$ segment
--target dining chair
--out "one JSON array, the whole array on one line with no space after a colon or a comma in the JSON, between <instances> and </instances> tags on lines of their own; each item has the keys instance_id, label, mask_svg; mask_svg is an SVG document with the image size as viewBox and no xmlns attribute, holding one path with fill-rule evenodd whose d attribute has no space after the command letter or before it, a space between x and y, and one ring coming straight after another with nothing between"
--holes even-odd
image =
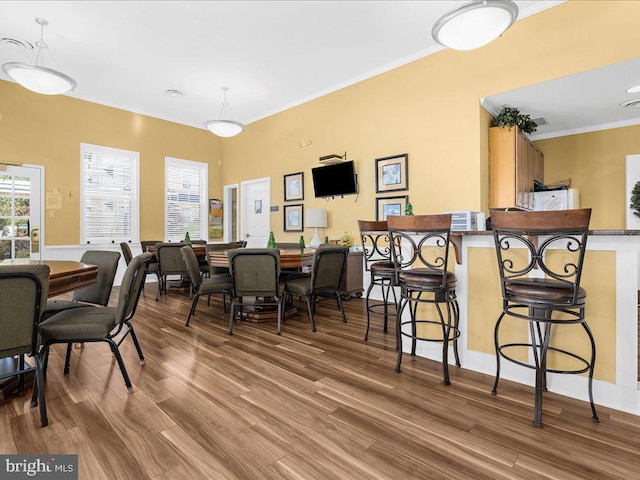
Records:
<instances>
[{"instance_id":1,"label":"dining chair","mask_svg":"<svg viewBox=\"0 0 640 480\"><path fill-rule=\"evenodd\" d=\"M120 245L122 252L126 265L128 265L129 264L133 257L131 249L128 243L126 242L121 242Z\"/></svg>"},{"instance_id":2,"label":"dining chair","mask_svg":"<svg viewBox=\"0 0 640 480\"><path fill-rule=\"evenodd\" d=\"M42 340L41 354L44 355L44 376L46 373L49 353L51 345L59 343L90 342L106 342L109 346L117 361L123 376L125 384L129 392L133 391L131 383L119 349L123 341L130 335L138 354L142 366L145 362L144 357L131 321L134 316L145 277L145 271L152 254L144 253L133 258L125 272L120 287L117 305L113 307L80 308L65 310L51 317L40 324L38 329ZM65 362L65 374L69 371L69 356Z\"/></svg>"},{"instance_id":3,"label":"dining chair","mask_svg":"<svg viewBox=\"0 0 640 480\"><path fill-rule=\"evenodd\" d=\"M208 278L202 280L197 257L190 246L183 246L180 250L187 269L193 294L193 298L192 303L185 326L189 326L191 316L195 314L196 307L200 296L222 293L223 297L223 305L224 311L226 314L226 294L231 294L232 282L230 274L226 273L212 275Z\"/></svg>"},{"instance_id":4,"label":"dining chair","mask_svg":"<svg viewBox=\"0 0 640 480\"><path fill-rule=\"evenodd\" d=\"M318 297L335 297L337 301L344 323L346 323L346 318L339 289L342 279L347 256L349 251L348 247L333 245L322 244L314 251L313 266L311 273L290 273L286 281L286 293L305 298L312 329L315 333L316 329L313 314Z\"/></svg>"},{"instance_id":5,"label":"dining chair","mask_svg":"<svg viewBox=\"0 0 640 480\"><path fill-rule=\"evenodd\" d=\"M159 266L158 280L159 278L158 288L156 296L156 301L158 300L161 291L167 292L167 277L170 275L179 275L184 279L188 274L185 263L180 252L180 248L186 245L185 243L166 243L160 242L156 244L156 255Z\"/></svg>"},{"instance_id":6,"label":"dining chair","mask_svg":"<svg viewBox=\"0 0 640 480\"><path fill-rule=\"evenodd\" d=\"M250 306L259 303L261 307L268 306L277 307L277 334L280 335L283 315L284 291L284 285L279 281L280 267L280 253L278 249L256 248L239 248L228 251L229 266L232 279L231 303L228 335L233 335L233 326L236 314L236 310L239 306L240 319L242 318L244 306Z\"/></svg>"},{"instance_id":7,"label":"dining chair","mask_svg":"<svg viewBox=\"0 0 640 480\"><path fill-rule=\"evenodd\" d=\"M146 275L152 275L156 276L159 286L161 279L159 269L159 264L156 255L153 255L152 258L148 264L147 267ZM155 246L156 244L162 242L153 240L153 241L140 241L142 253L148 253L148 246ZM143 286L143 292L144 290L144 284Z\"/></svg>"},{"instance_id":8,"label":"dining chair","mask_svg":"<svg viewBox=\"0 0 640 480\"><path fill-rule=\"evenodd\" d=\"M31 402L32 408L39 404L41 425L46 426L48 422L45 399L42 356L38 350L39 345L38 326L41 314L45 307L49 284L49 267L45 265L9 265L0 267L0 322L0 358L17 357L17 369L13 371L0 373L0 379L18 376L19 389L23 388L25 372L35 371L35 376ZM33 358L34 366L27 364L24 359L25 354Z\"/></svg>"}]
</instances>

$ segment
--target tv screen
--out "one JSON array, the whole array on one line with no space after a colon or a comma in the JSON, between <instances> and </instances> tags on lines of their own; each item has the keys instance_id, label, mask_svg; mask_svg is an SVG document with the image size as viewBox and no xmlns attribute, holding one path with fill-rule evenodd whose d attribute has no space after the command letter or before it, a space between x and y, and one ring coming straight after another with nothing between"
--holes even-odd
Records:
<instances>
[{"instance_id":1,"label":"tv screen","mask_svg":"<svg viewBox=\"0 0 640 480\"><path fill-rule=\"evenodd\" d=\"M354 169L354 161L348 161L326 166L312 168L312 174L315 197L325 197L357 193L356 175Z\"/></svg>"}]
</instances>

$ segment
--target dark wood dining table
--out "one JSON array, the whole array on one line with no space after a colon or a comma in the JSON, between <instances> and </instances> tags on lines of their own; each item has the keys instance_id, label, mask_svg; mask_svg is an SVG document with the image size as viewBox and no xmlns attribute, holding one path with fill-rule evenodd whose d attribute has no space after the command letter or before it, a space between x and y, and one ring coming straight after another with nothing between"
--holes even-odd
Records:
<instances>
[{"instance_id":1,"label":"dark wood dining table","mask_svg":"<svg viewBox=\"0 0 640 480\"><path fill-rule=\"evenodd\" d=\"M98 266L76 261L58 260L41 260L19 259L9 259L0 261L0 265L33 265L44 264L49 266L50 270L50 279L48 296L51 297L82 288L97 282Z\"/></svg>"}]
</instances>

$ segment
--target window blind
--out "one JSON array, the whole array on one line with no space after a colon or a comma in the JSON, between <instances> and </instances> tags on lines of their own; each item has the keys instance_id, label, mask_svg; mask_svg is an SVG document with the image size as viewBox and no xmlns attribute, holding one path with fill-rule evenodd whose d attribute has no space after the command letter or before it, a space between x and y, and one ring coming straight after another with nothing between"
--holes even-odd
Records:
<instances>
[{"instance_id":1,"label":"window blind","mask_svg":"<svg viewBox=\"0 0 640 480\"><path fill-rule=\"evenodd\" d=\"M119 243L123 241L138 241L138 165L139 153L91 145L82 145L82 204L81 219L83 243Z\"/></svg>"},{"instance_id":2,"label":"window blind","mask_svg":"<svg viewBox=\"0 0 640 480\"><path fill-rule=\"evenodd\" d=\"M207 238L207 164L203 163L177 159L167 157L165 161L166 187L166 236L168 241L183 241L188 231L191 240Z\"/></svg>"}]
</instances>

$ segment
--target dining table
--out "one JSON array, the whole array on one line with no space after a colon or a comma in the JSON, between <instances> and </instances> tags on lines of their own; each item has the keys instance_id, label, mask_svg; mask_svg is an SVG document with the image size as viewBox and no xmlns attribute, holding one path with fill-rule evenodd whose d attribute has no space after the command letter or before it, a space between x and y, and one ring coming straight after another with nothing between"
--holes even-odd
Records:
<instances>
[{"instance_id":1,"label":"dining table","mask_svg":"<svg viewBox=\"0 0 640 480\"><path fill-rule=\"evenodd\" d=\"M50 268L48 297L52 297L66 293L88 286L97 282L98 269L96 265L88 264L79 261L59 260L43 260L21 259L5 259L0 262L0 266L5 265L32 265L45 264Z\"/></svg>"}]
</instances>

